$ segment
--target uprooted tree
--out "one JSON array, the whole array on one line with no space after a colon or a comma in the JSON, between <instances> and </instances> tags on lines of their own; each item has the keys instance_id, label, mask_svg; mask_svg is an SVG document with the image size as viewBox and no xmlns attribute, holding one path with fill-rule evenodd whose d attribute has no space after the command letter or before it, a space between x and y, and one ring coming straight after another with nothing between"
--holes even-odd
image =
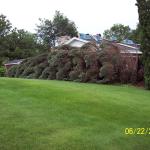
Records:
<instances>
[{"instance_id":1,"label":"uprooted tree","mask_svg":"<svg viewBox=\"0 0 150 150\"><path fill-rule=\"evenodd\" d=\"M60 80L80 82L101 83L117 82L122 83L131 83L136 84L137 80L137 57L136 57L124 50L120 47L111 43L104 42L100 45L101 50L96 46L94 44L88 43L84 45L80 48L74 47L68 45L64 45L57 48L57 50L53 52L40 55L36 57L33 57L26 59L19 64L12 67L8 70L7 75L9 77L28 78L35 79L33 78L40 79L48 79L52 80L55 79Z\"/></svg>"}]
</instances>

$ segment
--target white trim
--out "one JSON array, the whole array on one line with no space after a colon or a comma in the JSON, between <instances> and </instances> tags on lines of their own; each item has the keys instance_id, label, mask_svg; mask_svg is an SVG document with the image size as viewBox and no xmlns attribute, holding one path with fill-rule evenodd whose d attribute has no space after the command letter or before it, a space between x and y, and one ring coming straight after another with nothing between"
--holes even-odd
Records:
<instances>
[{"instance_id":1,"label":"white trim","mask_svg":"<svg viewBox=\"0 0 150 150\"><path fill-rule=\"evenodd\" d=\"M17 62L19 63L15 63L5 64L5 66L14 64L18 64L22 62Z\"/></svg>"},{"instance_id":2,"label":"white trim","mask_svg":"<svg viewBox=\"0 0 150 150\"><path fill-rule=\"evenodd\" d=\"M17 60L15 60L11 61L5 64L5 66L10 65L18 64L22 62L24 59L20 59L20 60L17 61L19 62L13 62Z\"/></svg>"},{"instance_id":3,"label":"white trim","mask_svg":"<svg viewBox=\"0 0 150 150\"><path fill-rule=\"evenodd\" d=\"M128 54L128 52L134 54L142 54L142 52L140 51L129 50L125 50L127 51ZM127 52L121 51L121 53L125 53Z\"/></svg>"},{"instance_id":4,"label":"white trim","mask_svg":"<svg viewBox=\"0 0 150 150\"><path fill-rule=\"evenodd\" d=\"M74 41L76 40L79 41L86 43L88 43L90 42L79 38L74 37L72 38L64 44L69 44Z\"/></svg>"}]
</instances>

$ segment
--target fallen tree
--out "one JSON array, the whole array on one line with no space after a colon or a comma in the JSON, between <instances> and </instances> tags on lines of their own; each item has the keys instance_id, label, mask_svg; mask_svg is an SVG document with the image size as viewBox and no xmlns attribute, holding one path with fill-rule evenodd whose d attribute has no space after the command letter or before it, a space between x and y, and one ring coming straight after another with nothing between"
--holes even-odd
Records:
<instances>
[{"instance_id":1,"label":"fallen tree","mask_svg":"<svg viewBox=\"0 0 150 150\"><path fill-rule=\"evenodd\" d=\"M140 82L138 77L137 66L137 56L134 56L121 48L121 47L115 45L109 42L105 42L100 45L100 48L99 48L93 44L89 43L85 44L81 48L73 47L68 45L64 45L57 48L57 50L52 52L40 55L36 57L27 58L18 65L12 67L8 70L7 75L9 77L25 78L38 79L47 79L51 80L55 79L60 80L80 82L101 83L117 82L120 83L128 83L137 84L137 82Z\"/></svg>"}]
</instances>

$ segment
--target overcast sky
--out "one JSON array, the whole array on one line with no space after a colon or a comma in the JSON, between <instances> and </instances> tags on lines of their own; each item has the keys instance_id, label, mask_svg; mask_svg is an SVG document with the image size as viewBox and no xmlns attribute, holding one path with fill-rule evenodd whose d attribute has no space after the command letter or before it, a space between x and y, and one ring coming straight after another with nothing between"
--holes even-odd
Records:
<instances>
[{"instance_id":1,"label":"overcast sky","mask_svg":"<svg viewBox=\"0 0 150 150\"><path fill-rule=\"evenodd\" d=\"M13 27L17 27L19 29L24 29L30 32L35 33L36 26L34 25L40 23L38 19L39 17L44 19L45 18L51 20L52 20L56 10L57 10L64 14L69 19L75 22L76 26L78 27L77 30L81 33L89 33L94 35L98 33L103 34L104 30L109 29L114 25L112 24L120 23L126 26L127 26L128 24L131 29L135 29L138 22L138 13L137 6L135 6L136 0L95 0L53 0L0 0L0 14L7 16L7 19L11 22Z\"/></svg>"}]
</instances>

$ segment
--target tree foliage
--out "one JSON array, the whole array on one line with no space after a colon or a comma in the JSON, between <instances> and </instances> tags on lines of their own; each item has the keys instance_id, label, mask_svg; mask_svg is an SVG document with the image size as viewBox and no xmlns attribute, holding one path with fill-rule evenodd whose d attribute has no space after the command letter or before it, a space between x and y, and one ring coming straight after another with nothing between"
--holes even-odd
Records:
<instances>
[{"instance_id":1,"label":"tree foliage","mask_svg":"<svg viewBox=\"0 0 150 150\"><path fill-rule=\"evenodd\" d=\"M5 36L9 34L12 27L10 21L8 20L6 20L6 15L5 17L2 13L0 16L0 42L2 42L4 41L5 37ZM0 44L1 44L2 43L0 43Z\"/></svg>"},{"instance_id":2,"label":"tree foliage","mask_svg":"<svg viewBox=\"0 0 150 150\"><path fill-rule=\"evenodd\" d=\"M2 13L0 16L0 66L4 64L2 63L4 63L6 59L9 59L5 57L6 56L2 54L5 50L8 51L9 47L9 42L7 41L8 35L10 32L12 26L11 25L10 21L6 19L6 15L5 17Z\"/></svg>"},{"instance_id":3,"label":"tree foliage","mask_svg":"<svg viewBox=\"0 0 150 150\"><path fill-rule=\"evenodd\" d=\"M0 41L2 42L0 50L1 65L4 64L3 62L7 63L4 61L6 60L10 61L16 59L20 59L34 56L36 52L36 37L35 35L28 32L22 29L21 30L17 30L16 28L11 31L10 32L9 34L5 36L4 42Z\"/></svg>"},{"instance_id":4,"label":"tree foliage","mask_svg":"<svg viewBox=\"0 0 150 150\"><path fill-rule=\"evenodd\" d=\"M16 59L20 59L34 56L44 51L45 53L46 46L38 41L38 38L36 34L28 33L30 32L26 31L23 29L18 30L17 28L12 29L10 21L6 19L6 16L2 15L0 15L0 67L9 61Z\"/></svg>"},{"instance_id":5,"label":"tree foliage","mask_svg":"<svg viewBox=\"0 0 150 150\"><path fill-rule=\"evenodd\" d=\"M68 18L58 11L56 11L54 17L52 21L47 19L43 19L39 18L40 22L40 25L36 25L37 29L36 30L39 37L40 38L42 39L43 43L48 44L46 45L50 48L53 45L55 45L55 41L57 37L62 36L68 35L72 37L77 35L77 28L74 22L69 20Z\"/></svg>"},{"instance_id":6,"label":"tree foliage","mask_svg":"<svg viewBox=\"0 0 150 150\"><path fill-rule=\"evenodd\" d=\"M137 4L136 5L138 6L139 20L141 33L140 36L140 49L143 53L141 59L144 66L145 71L145 75L144 75L146 83L146 89L149 89L150 91L150 0L137 0Z\"/></svg>"},{"instance_id":7,"label":"tree foliage","mask_svg":"<svg viewBox=\"0 0 150 150\"><path fill-rule=\"evenodd\" d=\"M133 41L133 43L135 43L139 44L140 42L140 32L141 32L140 28L140 24L138 23L136 27L136 29L132 30L129 36L129 39Z\"/></svg>"},{"instance_id":8,"label":"tree foliage","mask_svg":"<svg viewBox=\"0 0 150 150\"><path fill-rule=\"evenodd\" d=\"M114 24L110 29L104 30L104 34L103 32L104 38L111 38L109 37L113 36L117 37L117 40L122 41L129 38L129 37L131 30L129 26L125 26L121 24Z\"/></svg>"},{"instance_id":9,"label":"tree foliage","mask_svg":"<svg viewBox=\"0 0 150 150\"><path fill-rule=\"evenodd\" d=\"M100 45L101 50L93 44L89 43L85 44L81 48L73 47L68 45L64 45L57 48L57 50L50 53L43 54L36 57L26 59L22 62L17 67L11 67L6 74L10 77L31 78L47 79L67 80L77 82L103 83L115 82L126 83L131 83L136 84L137 80L137 59L131 54L125 51L122 54L123 49L118 46L111 43L105 43L105 42Z\"/></svg>"},{"instance_id":10,"label":"tree foliage","mask_svg":"<svg viewBox=\"0 0 150 150\"><path fill-rule=\"evenodd\" d=\"M2 66L0 68L0 77L5 77L5 68L6 67Z\"/></svg>"}]
</instances>

